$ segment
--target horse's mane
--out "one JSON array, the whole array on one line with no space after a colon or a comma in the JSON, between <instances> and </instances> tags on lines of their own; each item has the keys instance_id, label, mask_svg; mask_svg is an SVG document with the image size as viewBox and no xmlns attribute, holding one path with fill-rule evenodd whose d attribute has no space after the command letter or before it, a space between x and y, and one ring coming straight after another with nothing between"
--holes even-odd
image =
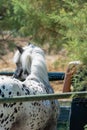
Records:
<instances>
[{"instance_id":1,"label":"horse's mane","mask_svg":"<svg viewBox=\"0 0 87 130\"><path fill-rule=\"evenodd\" d=\"M34 76L35 78L35 75L37 79L38 77L40 81L47 83L49 83L47 69L45 60L45 56L44 52L41 48L37 47L35 47L32 52L31 57L31 73L30 77Z\"/></svg>"},{"instance_id":2,"label":"horse's mane","mask_svg":"<svg viewBox=\"0 0 87 130\"><path fill-rule=\"evenodd\" d=\"M21 55L19 51L17 50L15 54L13 59L14 63L17 63L19 60Z\"/></svg>"}]
</instances>

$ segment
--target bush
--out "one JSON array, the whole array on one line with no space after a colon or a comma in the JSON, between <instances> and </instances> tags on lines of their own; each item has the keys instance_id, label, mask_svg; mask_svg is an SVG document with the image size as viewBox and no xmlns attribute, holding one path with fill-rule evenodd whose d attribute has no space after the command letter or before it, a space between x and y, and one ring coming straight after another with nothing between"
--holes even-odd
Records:
<instances>
[{"instance_id":1,"label":"bush","mask_svg":"<svg viewBox=\"0 0 87 130\"><path fill-rule=\"evenodd\" d=\"M48 0L50 1L44 0L12 0L6 1L8 0L2 0L4 1L0 1L0 13L1 11L0 18L0 24L1 32L10 30L11 32L15 32L17 36L18 35L19 35L23 37L30 36L32 35L33 39L33 41L41 45L46 46L49 44L49 52L54 49L56 51L60 50L61 49L63 44L67 44L67 45L70 49L71 45L69 44L77 44L77 42L79 46L82 44L87 42L87 4L86 0L79 0L75 1L69 0L61 0L63 1L57 0Z\"/></svg>"}]
</instances>

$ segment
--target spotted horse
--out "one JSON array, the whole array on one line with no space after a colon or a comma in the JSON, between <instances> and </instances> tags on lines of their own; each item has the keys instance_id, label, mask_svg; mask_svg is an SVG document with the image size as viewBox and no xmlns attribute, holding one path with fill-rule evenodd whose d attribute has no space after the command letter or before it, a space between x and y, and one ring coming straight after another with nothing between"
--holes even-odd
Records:
<instances>
[{"instance_id":1,"label":"spotted horse","mask_svg":"<svg viewBox=\"0 0 87 130\"><path fill-rule=\"evenodd\" d=\"M14 60L17 66L13 77L12 78L2 77L0 80L0 97L4 98L7 97L11 97L25 95L36 95L53 93L53 90L49 83L46 65L45 60L45 56L43 50L40 48L31 44L23 48L19 47L18 46L18 51L15 53ZM23 129L30 130L57 130L57 117L59 114L59 105L57 100L43 100L39 101L23 102L10 103L6 103L0 104L0 130L25 130ZM17 78L26 79L23 81L21 81L15 78Z\"/></svg>"}]
</instances>

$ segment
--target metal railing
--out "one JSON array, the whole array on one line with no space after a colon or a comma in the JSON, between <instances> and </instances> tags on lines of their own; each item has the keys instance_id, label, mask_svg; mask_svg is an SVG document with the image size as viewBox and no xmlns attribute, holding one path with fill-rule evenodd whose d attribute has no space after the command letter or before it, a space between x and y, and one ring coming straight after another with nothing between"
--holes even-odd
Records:
<instances>
[{"instance_id":1,"label":"metal railing","mask_svg":"<svg viewBox=\"0 0 87 130\"><path fill-rule=\"evenodd\" d=\"M50 81L63 80L65 75L65 73L63 72L48 72L48 76ZM10 72L2 71L1 73L0 71L0 75L12 76L14 73L15 72Z\"/></svg>"},{"instance_id":2,"label":"metal railing","mask_svg":"<svg viewBox=\"0 0 87 130\"><path fill-rule=\"evenodd\" d=\"M19 101L23 102L30 101L35 101L46 100L50 99L49 100L57 99L61 99L70 98L72 94L73 95L77 94L81 96L82 96L86 94L87 94L87 91L82 91L84 92L69 92L65 93L53 94L47 94L35 95L31 95L27 96L29 95L25 96L27 95L21 96L17 96L6 98L5 96L4 98L0 97L0 103L6 103L17 102L21 102Z\"/></svg>"},{"instance_id":3,"label":"metal railing","mask_svg":"<svg viewBox=\"0 0 87 130\"><path fill-rule=\"evenodd\" d=\"M23 101L21 102L30 101L37 101L42 100L46 100L50 99L48 100L58 99L62 99L69 98L73 95L77 94L81 96L83 96L85 94L86 96L87 92L87 91L82 91L84 92L71 92L63 93L49 94L34 95L24 96L26 95L22 96L18 96L7 98L3 97L5 98L1 98L0 96L0 103L14 102L18 102ZM63 80L65 75L65 73L63 72L48 72L48 76L50 81L61 80ZM14 72L0 72L0 75L3 75L12 76Z\"/></svg>"}]
</instances>

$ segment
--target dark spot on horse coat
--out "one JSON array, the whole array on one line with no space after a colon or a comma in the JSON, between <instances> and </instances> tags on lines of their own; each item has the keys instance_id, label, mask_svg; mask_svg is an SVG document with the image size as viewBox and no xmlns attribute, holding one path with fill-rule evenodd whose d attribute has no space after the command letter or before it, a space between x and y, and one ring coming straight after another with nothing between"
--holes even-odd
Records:
<instances>
[{"instance_id":1,"label":"dark spot on horse coat","mask_svg":"<svg viewBox=\"0 0 87 130\"><path fill-rule=\"evenodd\" d=\"M4 93L3 92L1 96L4 97Z\"/></svg>"},{"instance_id":2,"label":"dark spot on horse coat","mask_svg":"<svg viewBox=\"0 0 87 130\"><path fill-rule=\"evenodd\" d=\"M40 103L39 102L35 102L31 104L35 106L40 106Z\"/></svg>"},{"instance_id":3,"label":"dark spot on horse coat","mask_svg":"<svg viewBox=\"0 0 87 130\"><path fill-rule=\"evenodd\" d=\"M4 122L4 118L2 121L1 119L1 124L5 123Z\"/></svg>"},{"instance_id":4,"label":"dark spot on horse coat","mask_svg":"<svg viewBox=\"0 0 87 130\"><path fill-rule=\"evenodd\" d=\"M8 104L4 103L3 102L3 107L8 107Z\"/></svg>"},{"instance_id":5,"label":"dark spot on horse coat","mask_svg":"<svg viewBox=\"0 0 87 130\"><path fill-rule=\"evenodd\" d=\"M35 124L31 124L31 128L33 129L34 125Z\"/></svg>"},{"instance_id":6,"label":"dark spot on horse coat","mask_svg":"<svg viewBox=\"0 0 87 130\"><path fill-rule=\"evenodd\" d=\"M0 94L3 98L4 96L4 94L2 90L0 88Z\"/></svg>"},{"instance_id":7,"label":"dark spot on horse coat","mask_svg":"<svg viewBox=\"0 0 87 130\"><path fill-rule=\"evenodd\" d=\"M5 89L5 85L3 85L2 88Z\"/></svg>"},{"instance_id":8,"label":"dark spot on horse coat","mask_svg":"<svg viewBox=\"0 0 87 130\"><path fill-rule=\"evenodd\" d=\"M17 104L15 103L10 103L9 106L12 107Z\"/></svg>"},{"instance_id":9,"label":"dark spot on horse coat","mask_svg":"<svg viewBox=\"0 0 87 130\"><path fill-rule=\"evenodd\" d=\"M0 88L0 90L0 95L2 92Z\"/></svg>"},{"instance_id":10,"label":"dark spot on horse coat","mask_svg":"<svg viewBox=\"0 0 87 130\"><path fill-rule=\"evenodd\" d=\"M8 128L4 129L7 130L11 130Z\"/></svg>"},{"instance_id":11,"label":"dark spot on horse coat","mask_svg":"<svg viewBox=\"0 0 87 130\"><path fill-rule=\"evenodd\" d=\"M6 124L10 123L8 122L7 120Z\"/></svg>"},{"instance_id":12,"label":"dark spot on horse coat","mask_svg":"<svg viewBox=\"0 0 87 130\"><path fill-rule=\"evenodd\" d=\"M10 91L9 94L10 95L13 93Z\"/></svg>"},{"instance_id":13,"label":"dark spot on horse coat","mask_svg":"<svg viewBox=\"0 0 87 130\"><path fill-rule=\"evenodd\" d=\"M15 115L13 114L10 116L13 117Z\"/></svg>"},{"instance_id":14,"label":"dark spot on horse coat","mask_svg":"<svg viewBox=\"0 0 87 130\"><path fill-rule=\"evenodd\" d=\"M24 88L22 88L22 91L24 91Z\"/></svg>"},{"instance_id":15,"label":"dark spot on horse coat","mask_svg":"<svg viewBox=\"0 0 87 130\"><path fill-rule=\"evenodd\" d=\"M26 90L25 88L26 92L25 94L29 95L30 93L30 92L27 88Z\"/></svg>"},{"instance_id":16,"label":"dark spot on horse coat","mask_svg":"<svg viewBox=\"0 0 87 130\"><path fill-rule=\"evenodd\" d=\"M17 92L17 96L20 96L20 92Z\"/></svg>"},{"instance_id":17,"label":"dark spot on horse coat","mask_svg":"<svg viewBox=\"0 0 87 130\"><path fill-rule=\"evenodd\" d=\"M26 85L24 84L22 84L24 89L25 87L26 89Z\"/></svg>"},{"instance_id":18,"label":"dark spot on horse coat","mask_svg":"<svg viewBox=\"0 0 87 130\"><path fill-rule=\"evenodd\" d=\"M1 119L3 117L3 113L1 113L0 116Z\"/></svg>"},{"instance_id":19,"label":"dark spot on horse coat","mask_svg":"<svg viewBox=\"0 0 87 130\"><path fill-rule=\"evenodd\" d=\"M14 117L14 115L13 113L10 117L11 119L9 120L13 121Z\"/></svg>"},{"instance_id":20,"label":"dark spot on horse coat","mask_svg":"<svg viewBox=\"0 0 87 130\"><path fill-rule=\"evenodd\" d=\"M20 102L19 105L22 105L24 103Z\"/></svg>"},{"instance_id":21,"label":"dark spot on horse coat","mask_svg":"<svg viewBox=\"0 0 87 130\"><path fill-rule=\"evenodd\" d=\"M17 113L18 112L16 107L15 109L14 107L14 113Z\"/></svg>"},{"instance_id":22,"label":"dark spot on horse coat","mask_svg":"<svg viewBox=\"0 0 87 130\"><path fill-rule=\"evenodd\" d=\"M6 121L9 117L8 115L4 120Z\"/></svg>"}]
</instances>

